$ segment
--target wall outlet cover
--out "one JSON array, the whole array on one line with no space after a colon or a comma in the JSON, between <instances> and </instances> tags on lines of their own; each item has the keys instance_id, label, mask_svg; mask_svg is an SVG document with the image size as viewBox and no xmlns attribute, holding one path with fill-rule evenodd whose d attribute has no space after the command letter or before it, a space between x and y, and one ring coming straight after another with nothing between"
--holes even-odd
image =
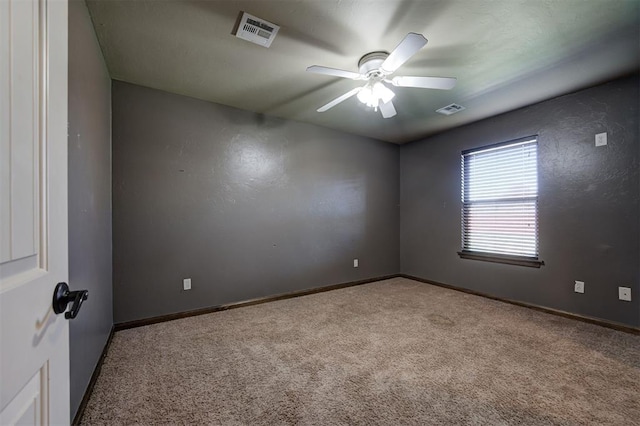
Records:
<instances>
[{"instance_id":1,"label":"wall outlet cover","mask_svg":"<svg viewBox=\"0 0 640 426\"><path fill-rule=\"evenodd\" d=\"M574 287L574 291L577 293L584 293L584 282L580 281L575 281Z\"/></svg>"},{"instance_id":2,"label":"wall outlet cover","mask_svg":"<svg viewBox=\"0 0 640 426\"><path fill-rule=\"evenodd\" d=\"M631 288L627 287L619 287L619 300L627 301L631 301Z\"/></svg>"},{"instance_id":3,"label":"wall outlet cover","mask_svg":"<svg viewBox=\"0 0 640 426\"><path fill-rule=\"evenodd\" d=\"M353 267L356 268L359 266L359 262L358 259L354 259L353 262Z\"/></svg>"},{"instance_id":4,"label":"wall outlet cover","mask_svg":"<svg viewBox=\"0 0 640 426\"><path fill-rule=\"evenodd\" d=\"M189 278L183 280L183 290L191 290L191 279Z\"/></svg>"}]
</instances>

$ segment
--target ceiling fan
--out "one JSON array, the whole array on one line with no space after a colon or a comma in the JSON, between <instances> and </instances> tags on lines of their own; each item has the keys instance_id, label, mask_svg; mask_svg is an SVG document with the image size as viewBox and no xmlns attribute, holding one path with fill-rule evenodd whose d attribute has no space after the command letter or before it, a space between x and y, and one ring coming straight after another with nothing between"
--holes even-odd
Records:
<instances>
[{"instance_id":1,"label":"ceiling fan","mask_svg":"<svg viewBox=\"0 0 640 426\"><path fill-rule=\"evenodd\" d=\"M388 77L427 44L427 39L421 34L409 33L391 53L380 51L368 53L361 58L358 64L359 69L358 73L350 71L314 65L305 69L309 72L357 80L366 80L366 85L353 89L316 110L320 112L324 112L355 95L364 104L377 110L379 108L383 118L390 118L396 115L396 110L392 102L395 94L386 84L398 87L406 87L449 90L455 86L457 78L442 77L396 76L390 79Z\"/></svg>"}]
</instances>

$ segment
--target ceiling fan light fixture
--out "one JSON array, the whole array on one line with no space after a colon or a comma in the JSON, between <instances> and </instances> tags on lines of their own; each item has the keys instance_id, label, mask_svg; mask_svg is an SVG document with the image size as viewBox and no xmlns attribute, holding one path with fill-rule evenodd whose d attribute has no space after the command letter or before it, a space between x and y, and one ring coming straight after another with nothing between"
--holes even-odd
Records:
<instances>
[{"instance_id":1,"label":"ceiling fan light fixture","mask_svg":"<svg viewBox=\"0 0 640 426\"><path fill-rule=\"evenodd\" d=\"M358 100L362 103L370 107L377 107L377 100L373 95L373 91L371 86L370 85L366 85L357 95ZM375 100L375 105L374 103Z\"/></svg>"},{"instance_id":2,"label":"ceiling fan light fixture","mask_svg":"<svg viewBox=\"0 0 640 426\"><path fill-rule=\"evenodd\" d=\"M373 95L379 99L383 103L387 103L395 97L395 93L383 84L380 82L378 82L373 85Z\"/></svg>"},{"instance_id":3,"label":"ceiling fan light fixture","mask_svg":"<svg viewBox=\"0 0 640 426\"><path fill-rule=\"evenodd\" d=\"M380 103L387 103L395 97L395 93L380 82L377 82L372 85L366 85L357 95L358 100L362 103L370 107L377 108Z\"/></svg>"}]
</instances>

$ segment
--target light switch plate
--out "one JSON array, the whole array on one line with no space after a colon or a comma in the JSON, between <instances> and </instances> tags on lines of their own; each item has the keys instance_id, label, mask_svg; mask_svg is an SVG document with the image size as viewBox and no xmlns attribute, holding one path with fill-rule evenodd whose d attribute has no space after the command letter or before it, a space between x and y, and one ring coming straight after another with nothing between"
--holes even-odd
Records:
<instances>
[{"instance_id":1,"label":"light switch plate","mask_svg":"<svg viewBox=\"0 0 640 426\"><path fill-rule=\"evenodd\" d=\"M600 133L595 135L595 145L596 147L603 146L607 145L607 134L605 131L604 133Z\"/></svg>"}]
</instances>

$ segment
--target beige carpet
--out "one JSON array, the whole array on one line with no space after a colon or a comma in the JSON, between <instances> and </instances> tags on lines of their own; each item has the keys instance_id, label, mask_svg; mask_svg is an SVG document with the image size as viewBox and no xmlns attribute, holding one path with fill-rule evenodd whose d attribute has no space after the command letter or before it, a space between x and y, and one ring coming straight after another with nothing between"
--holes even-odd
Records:
<instances>
[{"instance_id":1,"label":"beige carpet","mask_svg":"<svg viewBox=\"0 0 640 426\"><path fill-rule=\"evenodd\" d=\"M325 425L364 424L584 425L600 424L623 425L640 424L640 337L401 278L117 332L82 421L90 425L144 424L199 424L248 425L305 424Z\"/></svg>"}]
</instances>

